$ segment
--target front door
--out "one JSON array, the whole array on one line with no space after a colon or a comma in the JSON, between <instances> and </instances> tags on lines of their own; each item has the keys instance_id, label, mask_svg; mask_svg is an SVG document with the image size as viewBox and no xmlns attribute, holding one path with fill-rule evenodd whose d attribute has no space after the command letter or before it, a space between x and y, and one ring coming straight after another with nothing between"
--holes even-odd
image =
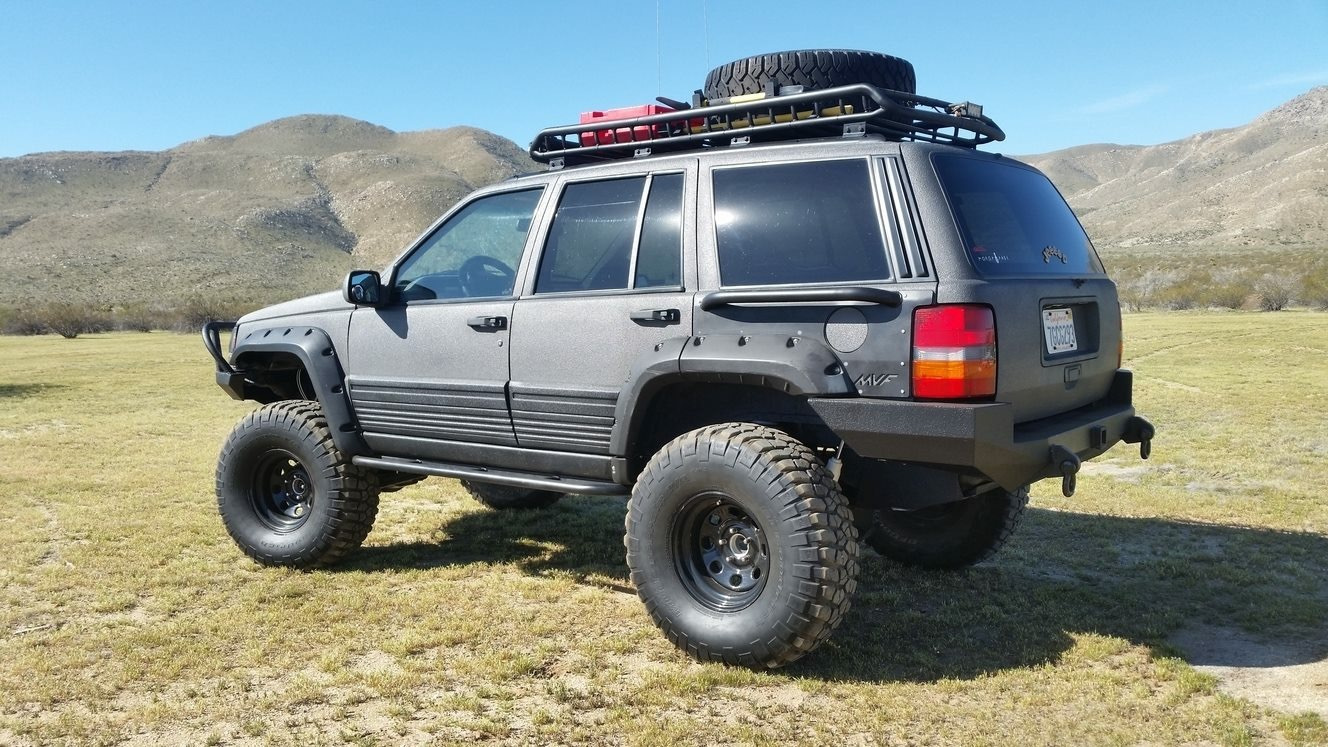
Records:
<instances>
[{"instance_id":1,"label":"front door","mask_svg":"<svg viewBox=\"0 0 1328 747\"><path fill-rule=\"evenodd\" d=\"M690 211L689 171L681 168L673 172L567 182L559 199L530 289L515 305L512 337L510 399L515 437L522 447L591 454L608 454L616 401L634 363L668 338L690 336L692 299L683 256L692 256L693 242L683 234L684 210Z\"/></svg>"},{"instance_id":2,"label":"front door","mask_svg":"<svg viewBox=\"0 0 1328 747\"><path fill-rule=\"evenodd\" d=\"M516 446L506 395L509 367L509 338L518 270L542 188L483 195L455 212L398 264L391 280L392 302L379 308L359 308L352 314L347 379L350 398L368 446L379 454L467 461L475 445Z\"/></svg>"}]
</instances>

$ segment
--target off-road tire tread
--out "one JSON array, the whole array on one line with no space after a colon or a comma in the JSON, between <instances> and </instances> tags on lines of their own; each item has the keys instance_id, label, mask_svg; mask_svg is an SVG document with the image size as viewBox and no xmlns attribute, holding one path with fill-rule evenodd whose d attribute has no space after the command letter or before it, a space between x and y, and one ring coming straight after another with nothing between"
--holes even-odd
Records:
<instances>
[{"instance_id":1,"label":"off-road tire tread","mask_svg":"<svg viewBox=\"0 0 1328 747\"><path fill-rule=\"evenodd\" d=\"M716 99L762 92L767 81L774 81L777 86L802 85L810 89L821 89L864 82L885 89L911 93L916 93L916 79L913 65L905 59L874 52L851 50L797 50L757 55L729 62L712 70L706 77L702 92L706 99Z\"/></svg>"},{"instance_id":2,"label":"off-road tire tread","mask_svg":"<svg viewBox=\"0 0 1328 747\"><path fill-rule=\"evenodd\" d=\"M1029 488L1026 486L1014 491L999 490L984 498L989 502L982 506L981 523L975 536L968 542L947 552L940 552L916 542L911 538L897 534L890 536L890 529L875 518L870 530L865 533L864 541L880 554L905 565L936 570L954 570L977 564L989 559L1003 547L1021 524L1029 499Z\"/></svg>"},{"instance_id":3,"label":"off-road tire tread","mask_svg":"<svg viewBox=\"0 0 1328 747\"><path fill-rule=\"evenodd\" d=\"M857 533L848 501L813 450L777 429L753 424L727 423L701 428L679 436L657 452L639 476L628 505L624 537L631 580L653 621L673 643L696 659L757 668L776 668L787 664L814 650L830 636L849 610L859 571ZM754 483L770 486L767 497L780 502L781 513L798 526L797 536L800 558L792 570L792 577L804 579L789 601L773 635L745 650L714 650L671 625L651 593L651 579L634 569L644 540L636 534L648 490L670 470L685 469L693 457L747 467Z\"/></svg>"},{"instance_id":4,"label":"off-road tire tread","mask_svg":"<svg viewBox=\"0 0 1328 747\"><path fill-rule=\"evenodd\" d=\"M232 457L242 434L253 429L287 429L312 448L318 459L318 465L305 465L312 472L316 466L332 488L326 496L320 496L331 516L323 531L304 551L294 555L275 555L255 548L234 533L226 521L227 530L246 554L262 565L310 569L333 565L361 546L372 528L378 510L379 496L374 472L356 466L335 447L329 425L318 401L290 400L268 404L249 413L233 430L221 449L216 476L217 507L225 519L226 508L221 496L225 487L222 478L223 465Z\"/></svg>"},{"instance_id":5,"label":"off-road tire tread","mask_svg":"<svg viewBox=\"0 0 1328 747\"><path fill-rule=\"evenodd\" d=\"M548 490L526 489L462 480L461 485L473 498L489 508L497 510L516 510L545 508L551 506L563 497L563 493Z\"/></svg>"}]
</instances>

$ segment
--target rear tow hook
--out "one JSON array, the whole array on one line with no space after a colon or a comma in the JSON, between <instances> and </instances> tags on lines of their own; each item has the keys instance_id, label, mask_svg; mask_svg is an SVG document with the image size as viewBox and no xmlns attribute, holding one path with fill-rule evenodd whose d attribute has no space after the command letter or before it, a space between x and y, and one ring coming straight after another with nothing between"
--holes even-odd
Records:
<instances>
[{"instance_id":1,"label":"rear tow hook","mask_svg":"<svg viewBox=\"0 0 1328 747\"><path fill-rule=\"evenodd\" d=\"M1151 442L1155 434L1155 428L1151 423L1142 417L1134 416L1127 422L1123 436L1123 440L1127 443L1140 443L1140 458L1147 461L1151 454Z\"/></svg>"},{"instance_id":2,"label":"rear tow hook","mask_svg":"<svg viewBox=\"0 0 1328 747\"><path fill-rule=\"evenodd\" d=\"M1059 445L1052 445L1051 450L1051 462L1063 477L1061 487L1063 495L1067 498L1074 496L1077 485L1077 474L1081 466L1081 460L1076 454Z\"/></svg>"}]
</instances>

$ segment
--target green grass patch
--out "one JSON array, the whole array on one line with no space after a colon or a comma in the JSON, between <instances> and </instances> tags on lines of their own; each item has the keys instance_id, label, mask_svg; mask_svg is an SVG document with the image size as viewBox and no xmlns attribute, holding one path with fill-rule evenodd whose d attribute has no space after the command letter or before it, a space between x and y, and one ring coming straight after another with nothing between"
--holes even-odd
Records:
<instances>
[{"instance_id":1,"label":"green grass patch","mask_svg":"<svg viewBox=\"0 0 1328 747\"><path fill-rule=\"evenodd\" d=\"M477 505L451 481L433 479L386 496L368 545L337 569L305 573L259 568L233 547L216 514L212 485L216 453L228 430L251 405L230 401L212 383L211 362L195 335L121 333L39 338L0 337L0 492L0 743L364 743L434 742L692 744L708 743L1167 744L1323 743L1328 737L1319 715L1277 712L1228 695L1169 643L1175 633L1198 625L1239 631L1302 653L1297 664L1328 654L1328 506L1321 494L1328 453L1328 324L1319 313L1144 314L1127 316L1126 364L1136 370L1137 405L1160 429L1151 462L1122 445L1089 467L1073 500L1050 482L1036 486L1026 525L996 560L959 574L908 571L867 553L855 605L830 643L787 670L760 673L693 663L659 635L632 592L622 557L622 499L570 498L543 512L496 513Z\"/></svg>"}]
</instances>

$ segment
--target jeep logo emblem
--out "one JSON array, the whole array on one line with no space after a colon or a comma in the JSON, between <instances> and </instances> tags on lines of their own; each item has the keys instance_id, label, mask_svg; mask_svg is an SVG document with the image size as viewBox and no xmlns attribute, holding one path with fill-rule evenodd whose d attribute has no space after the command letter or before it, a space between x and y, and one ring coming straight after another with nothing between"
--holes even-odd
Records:
<instances>
[{"instance_id":1,"label":"jeep logo emblem","mask_svg":"<svg viewBox=\"0 0 1328 747\"><path fill-rule=\"evenodd\" d=\"M897 378L899 374L875 373L869 373L861 376L854 382L859 389L885 386Z\"/></svg>"}]
</instances>

